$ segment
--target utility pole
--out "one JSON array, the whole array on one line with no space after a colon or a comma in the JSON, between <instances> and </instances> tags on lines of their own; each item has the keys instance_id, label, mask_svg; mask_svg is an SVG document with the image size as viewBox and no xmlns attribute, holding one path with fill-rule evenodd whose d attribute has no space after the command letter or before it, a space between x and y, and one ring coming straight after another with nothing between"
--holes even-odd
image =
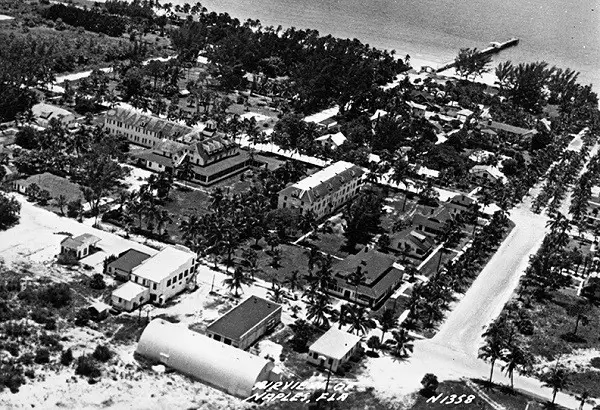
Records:
<instances>
[{"instance_id":1,"label":"utility pole","mask_svg":"<svg viewBox=\"0 0 600 410\"><path fill-rule=\"evenodd\" d=\"M327 393L330 380L331 372L332 372L333 360L334 359L330 358L331 359L331 363L329 369L326 385L325 391Z\"/></svg>"}]
</instances>

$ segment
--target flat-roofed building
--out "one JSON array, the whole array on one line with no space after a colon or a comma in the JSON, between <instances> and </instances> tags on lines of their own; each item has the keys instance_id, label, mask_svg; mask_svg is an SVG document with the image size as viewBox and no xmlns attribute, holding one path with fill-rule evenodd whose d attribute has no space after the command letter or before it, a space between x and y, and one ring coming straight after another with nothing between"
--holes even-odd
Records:
<instances>
[{"instance_id":1,"label":"flat-roofed building","mask_svg":"<svg viewBox=\"0 0 600 410\"><path fill-rule=\"evenodd\" d=\"M123 280L128 280L133 269L151 256L147 254L133 249L129 249L119 255L117 259L111 262L107 266L107 273L114 275L117 278Z\"/></svg>"},{"instance_id":2,"label":"flat-roofed building","mask_svg":"<svg viewBox=\"0 0 600 410\"><path fill-rule=\"evenodd\" d=\"M349 162L339 161L327 167L280 191L278 201L278 207L298 209L302 213L312 211L318 219L326 216L353 198L359 191L363 184L363 176L365 172L362 168Z\"/></svg>"},{"instance_id":3,"label":"flat-roofed building","mask_svg":"<svg viewBox=\"0 0 600 410\"><path fill-rule=\"evenodd\" d=\"M137 266L133 268L129 276L129 281L122 285L113 292L113 296L120 291L120 289L127 286L131 287L130 283L137 284L148 289L147 299L143 301L144 303L148 301L160 305L187 288L195 287L197 262L195 253L179 244L174 246L168 246L151 257L144 260ZM115 306L130 304L132 300L121 297L124 301ZM131 296L134 293L127 293ZM135 297L140 297L136 293Z\"/></svg>"},{"instance_id":4,"label":"flat-roofed building","mask_svg":"<svg viewBox=\"0 0 600 410\"><path fill-rule=\"evenodd\" d=\"M111 295L111 302L112 306L120 310L131 311L146 303L149 299L149 289L146 287L136 283L128 281L113 291Z\"/></svg>"},{"instance_id":5,"label":"flat-roofed building","mask_svg":"<svg viewBox=\"0 0 600 410\"><path fill-rule=\"evenodd\" d=\"M255 296L251 296L245 300L208 326L206 332L207 336L224 343L245 350L263 335L274 328L280 323L282 309L281 305L275 303Z\"/></svg>"},{"instance_id":6,"label":"flat-roofed building","mask_svg":"<svg viewBox=\"0 0 600 410\"><path fill-rule=\"evenodd\" d=\"M359 348L361 339L359 336L350 334L344 331L340 330L333 326L309 347L308 362L330 369L335 372L342 365L350 359Z\"/></svg>"},{"instance_id":7,"label":"flat-roofed building","mask_svg":"<svg viewBox=\"0 0 600 410\"><path fill-rule=\"evenodd\" d=\"M65 125L69 125L75 123L75 115L69 111L60 107L42 102L37 104L33 105L31 109L33 115L36 119L36 123L40 126L44 128L48 126L49 122L53 119L57 120L61 123Z\"/></svg>"}]
</instances>

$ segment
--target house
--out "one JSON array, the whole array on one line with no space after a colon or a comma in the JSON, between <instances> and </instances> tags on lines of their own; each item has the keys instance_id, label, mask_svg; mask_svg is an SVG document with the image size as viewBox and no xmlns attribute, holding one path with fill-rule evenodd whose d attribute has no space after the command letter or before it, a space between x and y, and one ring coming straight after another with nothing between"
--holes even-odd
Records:
<instances>
[{"instance_id":1,"label":"house","mask_svg":"<svg viewBox=\"0 0 600 410\"><path fill-rule=\"evenodd\" d=\"M165 139L157 142L151 152L142 153L136 156L144 162L146 167L157 172L173 170L180 167L185 162L189 162L191 166L191 174L189 180L207 186L230 177L247 169L253 162L248 152L240 150L235 143L226 138L222 134L206 129L192 132L179 139L181 140L192 141L187 143ZM205 134L213 134L210 138Z\"/></svg>"},{"instance_id":2,"label":"house","mask_svg":"<svg viewBox=\"0 0 600 410\"><path fill-rule=\"evenodd\" d=\"M280 372L271 361L217 341L199 333L190 330L185 326L170 323L161 319L154 319L146 327L140 337L135 353L155 363L160 363L170 368L187 375L208 385L240 398L247 398L253 393L253 389L259 382L280 381Z\"/></svg>"},{"instance_id":3,"label":"house","mask_svg":"<svg viewBox=\"0 0 600 410\"><path fill-rule=\"evenodd\" d=\"M361 337L353 335L338 329L333 326L309 347L308 358L308 362L324 367L335 372L355 354L359 350Z\"/></svg>"},{"instance_id":4,"label":"house","mask_svg":"<svg viewBox=\"0 0 600 410\"><path fill-rule=\"evenodd\" d=\"M434 236L440 235L444 231L446 222L452 218L452 217L447 207L443 206L434 211L432 214L428 215L415 214L412 224L416 227L415 230Z\"/></svg>"},{"instance_id":5,"label":"house","mask_svg":"<svg viewBox=\"0 0 600 410\"><path fill-rule=\"evenodd\" d=\"M464 213L468 211L471 206L476 202L476 200L464 194L458 194L451 198L445 205L452 217L455 217Z\"/></svg>"},{"instance_id":6,"label":"house","mask_svg":"<svg viewBox=\"0 0 600 410\"><path fill-rule=\"evenodd\" d=\"M320 137L316 138L316 141L320 142L324 146L329 146L330 148L335 149L345 143L347 139L343 133L339 132L334 134L327 134Z\"/></svg>"},{"instance_id":7,"label":"house","mask_svg":"<svg viewBox=\"0 0 600 410\"><path fill-rule=\"evenodd\" d=\"M374 127L378 122L380 121L379 120L389 114L388 113L386 110L377 109L374 114L370 117L370 120Z\"/></svg>"},{"instance_id":8,"label":"house","mask_svg":"<svg viewBox=\"0 0 600 410\"><path fill-rule=\"evenodd\" d=\"M52 118L60 121L61 124L66 125L75 124L75 115L69 111L60 107L54 105L43 103L34 104L31 109L34 116L38 125L42 127L47 127Z\"/></svg>"},{"instance_id":9,"label":"house","mask_svg":"<svg viewBox=\"0 0 600 410\"><path fill-rule=\"evenodd\" d=\"M281 321L282 306L278 304L255 296L251 296L212 323L207 327L206 332L207 336L213 339L238 348L244 350L250 346L263 335L277 326Z\"/></svg>"},{"instance_id":10,"label":"house","mask_svg":"<svg viewBox=\"0 0 600 410\"><path fill-rule=\"evenodd\" d=\"M494 156L494 153L489 151L480 149L476 149L470 154L468 158L472 161L478 164L482 164L486 162L492 157Z\"/></svg>"},{"instance_id":11,"label":"house","mask_svg":"<svg viewBox=\"0 0 600 410\"><path fill-rule=\"evenodd\" d=\"M61 249L60 253L64 255L71 254L77 258L77 259L81 259L89 255L91 248L95 246L101 239L93 235L86 233L73 238L74 237L67 237L61 241Z\"/></svg>"},{"instance_id":12,"label":"house","mask_svg":"<svg viewBox=\"0 0 600 410\"><path fill-rule=\"evenodd\" d=\"M380 306L385 300L401 283L404 268L396 264L395 256L380 252L367 246L355 255L351 255L334 266L334 271L338 272L334 276L334 282L326 291L335 296L343 298L374 308ZM353 276L358 270L364 275L362 281L358 284L353 282Z\"/></svg>"},{"instance_id":13,"label":"house","mask_svg":"<svg viewBox=\"0 0 600 410\"><path fill-rule=\"evenodd\" d=\"M130 310L144 303L149 302L160 305L187 288L195 287L197 262L195 253L180 245L168 246L132 269L128 281L115 290L112 295L112 302L114 307L123 310Z\"/></svg>"},{"instance_id":14,"label":"house","mask_svg":"<svg viewBox=\"0 0 600 410\"><path fill-rule=\"evenodd\" d=\"M102 302L95 302L88 307L88 312L90 313L90 317L95 320L102 320L108 317L111 306L106 304Z\"/></svg>"},{"instance_id":15,"label":"house","mask_svg":"<svg viewBox=\"0 0 600 410\"><path fill-rule=\"evenodd\" d=\"M419 104L426 105L424 104L430 103L434 101L434 97L432 95L425 91L421 90L412 90L410 93L410 99L415 102ZM426 78L428 77L430 76L426 76Z\"/></svg>"},{"instance_id":16,"label":"house","mask_svg":"<svg viewBox=\"0 0 600 410\"><path fill-rule=\"evenodd\" d=\"M68 202L75 200L82 199L83 195L79 185L68 180L68 179L47 172L42 174L33 175L25 179L19 179L12 182L12 186L14 190L22 194L26 194L27 189L30 185L35 184L42 190L46 190L50 193L51 197L55 198L62 194L66 198Z\"/></svg>"},{"instance_id":17,"label":"house","mask_svg":"<svg viewBox=\"0 0 600 410\"><path fill-rule=\"evenodd\" d=\"M471 181L476 184L480 186L486 187L491 186L497 183L505 184L507 180L506 176L495 166L489 165L476 165L471 168L469 172Z\"/></svg>"},{"instance_id":18,"label":"house","mask_svg":"<svg viewBox=\"0 0 600 410\"><path fill-rule=\"evenodd\" d=\"M440 172L440 171L427 168L422 166L418 166L415 171L416 174L425 178L426 179L431 179L431 180L439 178Z\"/></svg>"},{"instance_id":19,"label":"house","mask_svg":"<svg viewBox=\"0 0 600 410\"><path fill-rule=\"evenodd\" d=\"M302 120L309 123L313 123L320 129L330 129L338 124L335 118L339 113L339 107L337 105L306 117Z\"/></svg>"},{"instance_id":20,"label":"house","mask_svg":"<svg viewBox=\"0 0 600 410\"><path fill-rule=\"evenodd\" d=\"M410 107L413 117L420 118L424 118L427 110L427 107L424 105L416 103L412 101L408 101L407 104Z\"/></svg>"},{"instance_id":21,"label":"house","mask_svg":"<svg viewBox=\"0 0 600 410\"><path fill-rule=\"evenodd\" d=\"M111 109L105 114L103 126L112 134L119 134L125 136L130 142L147 148L151 148L164 139L176 140L191 132L192 128L185 126L173 121L169 121L158 117L142 114L136 111L117 107Z\"/></svg>"},{"instance_id":22,"label":"house","mask_svg":"<svg viewBox=\"0 0 600 410\"><path fill-rule=\"evenodd\" d=\"M390 249L396 252L422 259L434 248L435 242L428 236L418 232L409 227L408 229L394 234L390 238Z\"/></svg>"},{"instance_id":23,"label":"house","mask_svg":"<svg viewBox=\"0 0 600 410\"><path fill-rule=\"evenodd\" d=\"M466 122L468 118L472 116L474 113L474 112L468 109L460 109L456 114L456 118L463 123Z\"/></svg>"},{"instance_id":24,"label":"house","mask_svg":"<svg viewBox=\"0 0 600 410\"><path fill-rule=\"evenodd\" d=\"M480 121L479 124L482 129L489 129L497 133L503 133L508 136L516 138L522 141L526 139L530 138L539 132L535 129L528 129L507 124L498 122L489 119L484 121Z\"/></svg>"},{"instance_id":25,"label":"house","mask_svg":"<svg viewBox=\"0 0 600 410\"><path fill-rule=\"evenodd\" d=\"M363 176L366 172L361 168L349 162L339 161L327 167L280 191L278 195L278 207L298 209L302 213L312 211L319 220L352 199L359 191L363 184Z\"/></svg>"},{"instance_id":26,"label":"house","mask_svg":"<svg viewBox=\"0 0 600 410\"><path fill-rule=\"evenodd\" d=\"M119 255L117 259L111 262L107 266L107 273L114 275L118 279L126 281L134 268L140 265L140 264L151 256L147 254L133 249L129 249Z\"/></svg>"}]
</instances>

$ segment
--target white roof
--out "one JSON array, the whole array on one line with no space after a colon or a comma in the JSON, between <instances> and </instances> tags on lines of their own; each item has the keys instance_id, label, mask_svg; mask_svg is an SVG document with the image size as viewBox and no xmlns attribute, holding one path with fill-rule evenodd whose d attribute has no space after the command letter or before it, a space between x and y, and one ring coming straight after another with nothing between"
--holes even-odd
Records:
<instances>
[{"instance_id":1,"label":"white roof","mask_svg":"<svg viewBox=\"0 0 600 410\"><path fill-rule=\"evenodd\" d=\"M377 120L378 118L386 116L388 113L387 111L379 109L376 110L376 111L370 118L371 121Z\"/></svg>"},{"instance_id":2,"label":"white roof","mask_svg":"<svg viewBox=\"0 0 600 410\"><path fill-rule=\"evenodd\" d=\"M174 271L178 269L196 256L192 251L182 249L183 247L168 246L153 256L144 261L132 270L132 273L142 278L148 279L153 282L159 282L170 275Z\"/></svg>"},{"instance_id":3,"label":"white roof","mask_svg":"<svg viewBox=\"0 0 600 410\"><path fill-rule=\"evenodd\" d=\"M113 291L112 294L113 297L118 297L127 301L131 301L131 300L135 299L142 294L147 291L147 288L134 282L128 281Z\"/></svg>"},{"instance_id":4,"label":"white roof","mask_svg":"<svg viewBox=\"0 0 600 410\"><path fill-rule=\"evenodd\" d=\"M475 165L472 169L471 167L470 173L481 172L487 172L493 177L503 182L506 182L507 178L506 177L497 167L489 165Z\"/></svg>"},{"instance_id":5,"label":"white roof","mask_svg":"<svg viewBox=\"0 0 600 410\"><path fill-rule=\"evenodd\" d=\"M472 152L468 158L473 161L479 163L483 162L494 154L492 152L485 150L480 149Z\"/></svg>"},{"instance_id":6,"label":"white roof","mask_svg":"<svg viewBox=\"0 0 600 410\"><path fill-rule=\"evenodd\" d=\"M462 109L456 113L458 114L456 115L461 115L468 116L472 115L474 112L468 109Z\"/></svg>"},{"instance_id":7,"label":"white roof","mask_svg":"<svg viewBox=\"0 0 600 410\"><path fill-rule=\"evenodd\" d=\"M60 107L54 105L43 103L39 103L34 105L31 109L34 116L39 117L45 114L49 114L48 119L53 117L64 116L64 117L69 116L74 116L71 112Z\"/></svg>"},{"instance_id":8,"label":"white roof","mask_svg":"<svg viewBox=\"0 0 600 410\"><path fill-rule=\"evenodd\" d=\"M308 191L316 187L325 181L329 180L342 172L355 166L355 165L349 162L343 161L339 161L305 178L298 182L293 185L294 187L304 191Z\"/></svg>"},{"instance_id":9,"label":"white roof","mask_svg":"<svg viewBox=\"0 0 600 410\"><path fill-rule=\"evenodd\" d=\"M339 146L345 143L346 139L345 135L341 132L337 132L339 133L331 134L327 134L320 137L315 140L319 141L323 141L330 140L334 145Z\"/></svg>"},{"instance_id":10,"label":"white roof","mask_svg":"<svg viewBox=\"0 0 600 410\"><path fill-rule=\"evenodd\" d=\"M94 308L97 312L101 313L101 312L110 310L111 308L111 306L102 302L96 302L92 304L91 303L90 308Z\"/></svg>"},{"instance_id":11,"label":"white roof","mask_svg":"<svg viewBox=\"0 0 600 410\"><path fill-rule=\"evenodd\" d=\"M417 175L422 175L427 177L438 178L440 173L440 171L431 169L424 167L419 167L416 171Z\"/></svg>"},{"instance_id":12,"label":"white roof","mask_svg":"<svg viewBox=\"0 0 600 410\"><path fill-rule=\"evenodd\" d=\"M424 112L427 108L425 105L419 104L412 101L408 101L407 103L411 108L416 109L424 110Z\"/></svg>"},{"instance_id":13,"label":"white roof","mask_svg":"<svg viewBox=\"0 0 600 410\"><path fill-rule=\"evenodd\" d=\"M325 356L329 358L338 359L338 360L344 357L361 339L359 336L353 335L332 326L329 330L314 343L310 346L309 350Z\"/></svg>"},{"instance_id":14,"label":"white roof","mask_svg":"<svg viewBox=\"0 0 600 410\"><path fill-rule=\"evenodd\" d=\"M318 123L332 117L336 116L339 112L339 106L337 105L335 106L324 110L318 113L305 117L303 121L308 122Z\"/></svg>"},{"instance_id":15,"label":"white roof","mask_svg":"<svg viewBox=\"0 0 600 410\"><path fill-rule=\"evenodd\" d=\"M203 64L208 64L208 59L204 56L198 56L197 61L198 63Z\"/></svg>"},{"instance_id":16,"label":"white roof","mask_svg":"<svg viewBox=\"0 0 600 410\"><path fill-rule=\"evenodd\" d=\"M174 369L191 376L205 383L223 390L228 393L240 397L247 397L251 395L253 386L260 381L267 381L274 366L271 361L251 354L245 351L212 339L204 335L188 329L186 325L176 325L160 319L155 319L144 329L136 349L137 353L153 361L162 363Z\"/></svg>"}]
</instances>

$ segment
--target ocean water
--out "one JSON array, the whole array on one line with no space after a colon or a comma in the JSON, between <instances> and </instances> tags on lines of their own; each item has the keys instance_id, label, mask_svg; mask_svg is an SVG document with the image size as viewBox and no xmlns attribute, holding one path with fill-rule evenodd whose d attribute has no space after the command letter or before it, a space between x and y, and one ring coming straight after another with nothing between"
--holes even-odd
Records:
<instances>
[{"instance_id":1,"label":"ocean water","mask_svg":"<svg viewBox=\"0 0 600 410\"><path fill-rule=\"evenodd\" d=\"M600 90L600 0L363 0L206 0L201 3L211 11L227 12L232 16L244 21L248 18L259 19L263 25L316 29L321 33L346 38L356 38L375 47L393 49L401 56L408 54L416 61L426 61L439 64L452 60L461 47L477 47L481 49L493 41L504 41L516 36L522 40L517 47L504 51L495 58L495 62L510 60L514 62L530 62L543 60L562 68L569 67L580 72L580 83L593 84L596 91ZM186 0L170 0L174 4L184 4Z\"/></svg>"}]
</instances>

